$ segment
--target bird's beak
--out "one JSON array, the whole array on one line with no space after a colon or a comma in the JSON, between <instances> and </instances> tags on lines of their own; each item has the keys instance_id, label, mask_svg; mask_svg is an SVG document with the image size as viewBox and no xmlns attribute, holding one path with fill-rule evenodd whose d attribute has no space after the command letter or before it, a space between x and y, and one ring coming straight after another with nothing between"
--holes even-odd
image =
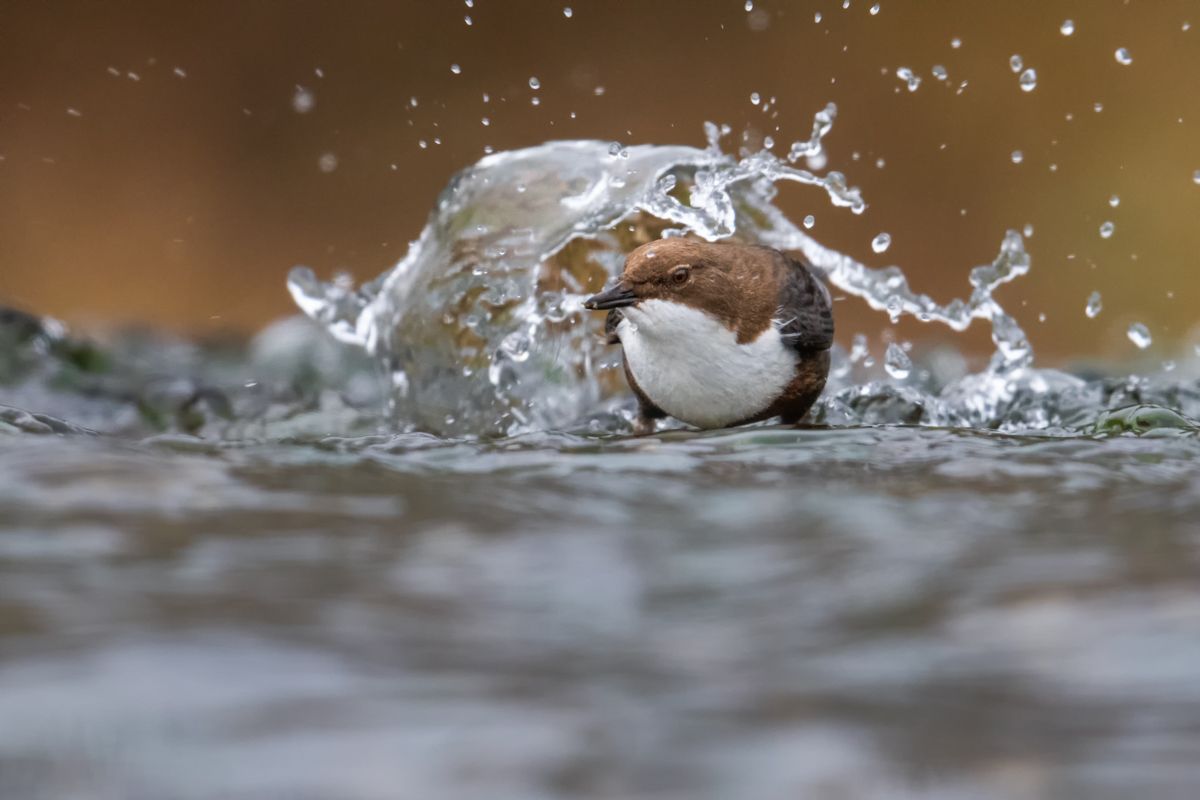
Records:
<instances>
[{"instance_id":1,"label":"bird's beak","mask_svg":"<svg viewBox=\"0 0 1200 800\"><path fill-rule=\"evenodd\" d=\"M584 301L584 307L591 310L604 310L630 306L634 304L638 299L634 292L624 282L618 281L614 285Z\"/></svg>"}]
</instances>

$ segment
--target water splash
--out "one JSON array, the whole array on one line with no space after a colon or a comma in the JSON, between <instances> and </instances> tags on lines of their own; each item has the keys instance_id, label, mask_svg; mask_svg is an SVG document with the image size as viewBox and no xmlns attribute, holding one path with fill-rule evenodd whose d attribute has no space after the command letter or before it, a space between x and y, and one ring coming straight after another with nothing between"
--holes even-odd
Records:
<instances>
[{"instance_id":1,"label":"water splash","mask_svg":"<svg viewBox=\"0 0 1200 800\"><path fill-rule=\"evenodd\" d=\"M911 288L899 266L871 269L850 256L827 249L786 218L773 203L778 181L790 181L822 189L831 205L861 214L866 202L839 171L818 174L789 163L823 150L822 139L832 128L837 108L831 104L815 116L812 138L791 150L786 161L765 150L731 157L718 146L728 128L706 124L707 147L623 145L596 141L566 141L491 155L455 176L440 196L427 225L401 261L387 273L357 289L344 279L323 283L306 267L295 268L288 286L298 305L339 340L360 346L376 358L393 385L393 417L401 426L454 435L497 435L564 426L612 405L627 394L619 373L619 353L603 345L599 316L582 311L581 300L621 270L624 253L640 242L688 233L711 241L734 237L794 252L824 272L833 286L897 320L906 314L962 332L976 319L990 323L996 349L987 371L930 403L929 419L986 424L1000 404L1031 379L1032 350L1020 325L993 299L994 290L1030 269L1020 232L1008 231L994 260L969 272L970 295L941 304Z\"/></svg>"},{"instance_id":2,"label":"water splash","mask_svg":"<svg viewBox=\"0 0 1200 800\"><path fill-rule=\"evenodd\" d=\"M885 370L892 377L898 380L902 380L908 377L912 370L913 366L911 359L902 347L893 342L888 344L885 356Z\"/></svg>"}]
</instances>

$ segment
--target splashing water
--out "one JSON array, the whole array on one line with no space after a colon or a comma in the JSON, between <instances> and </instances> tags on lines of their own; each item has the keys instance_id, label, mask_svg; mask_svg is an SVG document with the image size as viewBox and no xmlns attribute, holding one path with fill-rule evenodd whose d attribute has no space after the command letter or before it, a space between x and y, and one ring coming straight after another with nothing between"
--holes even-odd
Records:
<instances>
[{"instance_id":1,"label":"splashing water","mask_svg":"<svg viewBox=\"0 0 1200 800\"><path fill-rule=\"evenodd\" d=\"M1032 369L1032 351L1022 328L992 297L996 288L1028 272L1029 262L1020 232L1008 231L993 262L970 271L970 295L941 304L911 288L899 266L873 269L814 240L773 206L777 181L791 181L823 189L831 205L860 213L867 207L860 193L837 170L818 174L789 164L801 155L823 152L821 140L831 129L837 108L831 104L816 116L812 137L783 161L766 150L733 158L717 145L724 129L706 124L708 147L621 145L595 141L565 141L491 155L457 175L441 195L427 225L404 258L389 272L356 290L343 282L321 283L307 267L293 269L288 286L298 305L340 341L356 344L375 357L392 381L393 418L403 427L456 435L490 436L561 427L616 411L627 394L619 370L619 352L602 344L601 316L583 311L580 301L619 273L628 249L661 236L691 234L710 241L733 238L789 250L824 272L833 286L897 320L906 314L962 332L976 319L990 323L996 350L987 369L921 399L924 421L938 424L993 425L1022 392L1074 392L1084 383L1059 372ZM839 408L839 392L856 389L831 383L824 410ZM894 359L888 372L902 370Z\"/></svg>"},{"instance_id":2,"label":"splashing water","mask_svg":"<svg viewBox=\"0 0 1200 800\"><path fill-rule=\"evenodd\" d=\"M894 343L889 343L885 355L885 370L892 377L898 380L902 380L908 377L913 367L912 361L902 347Z\"/></svg>"}]
</instances>

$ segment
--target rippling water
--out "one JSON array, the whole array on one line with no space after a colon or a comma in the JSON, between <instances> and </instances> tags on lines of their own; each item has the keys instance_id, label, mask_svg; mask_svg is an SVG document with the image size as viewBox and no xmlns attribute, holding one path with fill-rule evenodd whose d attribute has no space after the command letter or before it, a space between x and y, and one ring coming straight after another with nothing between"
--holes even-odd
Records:
<instances>
[{"instance_id":1,"label":"rippling water","mask_svg":"<svg viewBox=\"0 0 1200 800\"><path fill-rule=\"evenodd\" d=\"M137 440L82 436L0 435L0 796L31 798L749 797L1129 797L1191 797L1200 773L1200 438L1171 428L1140 437L1045 437L906 427L792 430L766 427L706 434L675 432L644 439L541 433L481 445L417 434L216 444L176 435Z\"/></svg>"}]
</instances>

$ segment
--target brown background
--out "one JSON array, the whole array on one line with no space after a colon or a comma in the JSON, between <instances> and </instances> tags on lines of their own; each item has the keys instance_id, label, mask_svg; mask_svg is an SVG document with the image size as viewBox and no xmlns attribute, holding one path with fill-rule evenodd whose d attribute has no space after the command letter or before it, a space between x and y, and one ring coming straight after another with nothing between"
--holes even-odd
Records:
<instances>
[{"instance_id":1,"label":"brown background","mask_svg":"<svg viewBox=\"0 0 1200 800\"><path fill-rule=\"evenodd\" d=\"M831 207L816 188L784 185L781 204L796 219L812 212L818 239L876 265L900 263L914 285L942 300L966 294L968 267L991 260L1006 228L1033 224L1033 273L1002 292L1046 361L1074 354L1131 355L1124 328L1134 319L1148 323L1162 355L1174 354L1197 321L1200 188L1191 178L1200 161L1200 4L1180 2L881 2L878 15L862 0L803 3L774 0L703 2L442 2L5 3L0 54L0 301L92 326L140 322L196 334L229 327L248 331L292 310L283 281L295 263L371 278L399 258L450 175L484 153L563 137L702 145L705 119L775 136L777 153L810 131L812 113L832 99L841 109L829 146L830 164L862 188L871 207L861 218ZM841 332L882 330L887 320L855 303L843 303ZM1037 89L1023 93L1007 62L1015 52L1038 71ZM1086 320L1082 306L1093 288L1103 291L1105 310L1097 320ZM298 83L313 92L312 113L297 114L291 99ZM894 75L901 65L913 68L924 82L911 94ZM754 91L777 98L777 119L749 103ZM881 230L893 234L891 251L875 256L868 243ZM946 331L910 324L900 335L943 338ZM947 67L951 89L930 77L934 64ZM541 79L540 106L531 106L530 75ZM1112 53L1124 45L1135 61L1122 67ZM1117 234L1102 241L1097 228L1110 218ZM967 338L977 351L988 348L982 330ZM327 152L339 161L331 173L317 166ZM1077 23L1073 37L1058 32L1066 17Z\"/></svg>"}]
</instances>

